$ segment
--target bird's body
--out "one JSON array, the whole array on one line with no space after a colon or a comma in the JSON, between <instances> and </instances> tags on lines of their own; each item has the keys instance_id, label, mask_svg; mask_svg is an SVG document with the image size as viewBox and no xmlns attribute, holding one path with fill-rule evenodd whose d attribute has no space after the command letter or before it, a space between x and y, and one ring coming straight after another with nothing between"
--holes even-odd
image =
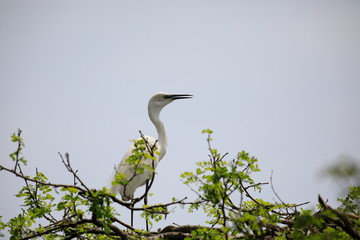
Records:
<instances>
[{"instance_id":1,"label":"bird's body","mask_svg":"<svg viewBox=\"0 0 360 240\"><path fill-rule=\"evenodd\" d=\"M156 94L150 98L148 105L148 114L158 133L158 139L148 136L143 137L150 147L155 145L155 150L160 154L153 154L154 159L145 159L141 163L150 166L155 169L159 161L163 158L166 153L167 145L167 134L163 123L160 119L160 111L168 104L177 99L191 98L193 95L183 94L170 94L161 92ZM133 143L127 150L117 168L112 179L115 180L115 175L119 173L123 175L128 182L127 184L112 184L111 189L113 193L119 193L124 201L127 201L133 199L136 189L146 184L153 176L154 172L145 167L142 173L136 173L133 166L130 165L127 160L132 155L135 148Z\"/></svg>"},{"instance_id":2,"label":"bird's body","mask_svg":"<svg viewBox=\"0 0 360 240\"><path fill-rule=\"evenodd\" d=\"M153 172L146 168L142 174L136 174L135 176L135 171L132 166L125 161L132 155L132 151L136 148L132 143L124 155L119 165L117 166L116 173L120 173L125 174L127 180L131 179L128 184L124 185L120 184L112 185L111 191L115 193L120 193L122 197L122 200L127 201L133 198L135 190L145 184L147 180L151 179ZM146 165L151 166L155 169L159 161L159 155L154 155L155 160L147 159L141 163ZM144 136L144 138L152 147L155 143L155 147L159 152L160 147L155 138L148 136Z\"/></svg>"}]
</instances>

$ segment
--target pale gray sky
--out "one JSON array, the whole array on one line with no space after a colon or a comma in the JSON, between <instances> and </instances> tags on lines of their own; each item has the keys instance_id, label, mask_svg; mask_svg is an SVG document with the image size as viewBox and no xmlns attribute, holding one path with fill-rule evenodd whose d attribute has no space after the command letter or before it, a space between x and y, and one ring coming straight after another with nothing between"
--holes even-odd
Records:
<instances>
[{"instance_id":1,"label":"pale gray sky","mask_svg":"<svg viewBox=\"0 0 360 240\"><path fill-rule=\"evenodd\" d=\"M319 178L320 170L344 154L360 160L360 1L88 1L28 1L0 0L0 160L3 165L12 166L8 156L15 148L9 137L18 128L22 129L26 145L25 156L29 163L26 173L33 176L36 166L49 177L51 182L71 182L71 177L61 163L58 152L69 152L73 166L90 187L99 188L106 184L114 165L121 159L131 139L138 137L138 129L153 137L156 133L147 116L147 100L158 91L194 94L194 99L175 102L164 109L161 116L168 131L169 142L167 154L159 165L151 203L167 202L173 197L193 196L190 190L180 182L181 172L195 170L195 162L207 159L207 146L201 130L207 128L214 130L214 146L224 153L229 152L229 160L244 149L259 158L261 172L253 176L257 181L269 181L272 169L275 188L284 201L298 203L308 201L314 206L319 193L335 204L337 185ZM0 213L6 220L20 212L19 201L14 197L23 182L6 173L0 172L2 187ZM155 226L162 227L175 222L179 224L201 224L205 221L201 214L190 215L179 207L174 215ZM264 187L262 198L271 201L275 197L269 187ZM129 216L124 212L125 222Z\"/></svg>"}]
</instances>

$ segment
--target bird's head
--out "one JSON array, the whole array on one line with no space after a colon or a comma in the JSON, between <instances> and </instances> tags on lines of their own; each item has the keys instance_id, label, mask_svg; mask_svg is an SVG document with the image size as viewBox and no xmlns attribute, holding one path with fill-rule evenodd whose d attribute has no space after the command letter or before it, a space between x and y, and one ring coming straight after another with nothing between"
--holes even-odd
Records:
<instances>
[{"instance_id":1,"label":"bird's head","mask_svg":"<svg viewBox=\"0 0 360 240\"><path fill-rule=\"evenodd\" d=\"M149 107L154 108L156 108L160 110L167 105L175 100L181 99L185 99L192 98L192 95L188 94L171 94L163 92L159 92L150 98L149 103Z\"/></svg>"}]
</instances>

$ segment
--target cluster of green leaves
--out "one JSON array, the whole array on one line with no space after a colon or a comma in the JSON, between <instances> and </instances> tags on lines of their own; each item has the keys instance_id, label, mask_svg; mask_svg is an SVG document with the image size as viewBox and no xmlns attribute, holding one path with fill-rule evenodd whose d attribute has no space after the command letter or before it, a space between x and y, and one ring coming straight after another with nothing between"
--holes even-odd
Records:
<instances>
[{"instance_id":1,"label":"cluster of green leaves","mask_svg":"<svg viewBox=\"0 0 360 240\"><path fill-rule=\"evenodd\" d=\"M309 210L303 210L301 215L298 216L295 220L294 228L292 231L292 236L296 239L334 239L345 240L353 238L354 239L360 239L360 216L359 218L360 208L359 204L360 196L360 186L350 187L347 196L343 199L338 199L342 205L336 209L332 208L323 201L321 197L319 197L319 210L315 213Z\"/></svg>"},{"instance_id":2,"label":"cluster of green leaves","mask_svg":"<svg viewBox=\"0 0 360 240\"><path fill-rule=\"evenodd\" d=\"M88 211L92 214L92 219L97 226L103 227L106 234L110 234L110 227L111 225L114 221L114 215L117 215L112 211L114 210L111 206L112 201L111 200L108 196L106 188L105 190L96 191L92 190L88 197L87 197L89 209Z\"/></svg>"},{"instance_id":3,"label":"cluster of green leaves","mask_svg":"<svg viewBox=\"0 0 360 240\"><path fill-rule=\"evenodd\" d=\"M5 236L2 232L7 226L2 220L2 216L0 216L0 237L4 237Z\"/></svg>"},{"instance_id":4,"label":"cluster of green leaves","mask_svg":"<svg viewBox=\"0 0 360 240\"><path fill-rule=\"evenodd\" d=\"M136 140L132 140L133 144L133 148L130 156L126 160L128 170L126 174L120 172L116 173L115 179L111 184L122 184L125 188L136 177L141 174L143 174L147 171L151 175L148 183L146 187L144 195L138 198L131 199L132 204L135 204L148 195L152 196L154 194L149 194L148 192L153 182L153 178L155 173L155 160L159 157L160 153L157 148L156 143L150 143L147 138L142 135L141 134L142 138ZM153 221L157 222L163 219L168 213L167 209L161 203L157 206L150 206L146 203L141 207L145 210L139 215L146 220L148 224L153 225Z\"/></svg>"},{"instance_id":5,"label":"cluster of green leaves","mask_svg":"<svg viewBox=\"0 0 360 240\"><path fill-rule=\"evenodd\" d=\"M260 192L262 187L265 183L256 183L252 177L253 173L260 171L256 158L243 151L238 153L236 158L229 161L225 160L226 154L222 155L216 149L211 146L213 132L208 129L201 132L207 135L207 140L209 148L209 160L196 163L198 167L195 172L186 172L181 175L185 182L198 196L197 200L189 207L189 212L202 208L211 219L207 222L213 226L220 225L221 229L209 228L202 228L192 232L192 236L187 239L227 239L229 235L234 236L239 236L243 239L262 239L268 237L279 239L350 239L350 236L356 238L359 227L359 203L360 187L351 187L347 197L339 200L343 205L337 211L325 204L316 212L308 210L297 211L299 205L280 202L272 203L253 197L254 192ZM349 219L348 214L352 214L355 219Z\"/></svg>"},{"instance_id":6,"label":"cluster of green leaves","mask_svg":"<svg viewBox=\"0 0 360 240\"><path fill-rule=\"evenodd\" d=\"M211 146L212 139L211 135L213 132L208 129L201 132L207 135L207 140L210 154L209 160L196 163L198 167L195 172L186 172L181 175L185 184L197 186L196 192L198 196L196 202L189 207L190 212L202 207L210 219L207 223L213 226L220 225L224 236L226 237L228 233L235 234L251 234L258 237L264 236L268 232L264 232L263 226L267 224L277 224L280 220L280 216L274 210L285 206L272 204L252 197L250 192L260 192L261 188L264 183L256 183L251 176L254 173L260 171L255 157L250 156L247 152L243 151L238 153L236 158L229 161L225 160L226 154L222 155L216 149Z\"/></svg>"},{"instance_id":7,"label":"cluster of green leaves","mask_svg":"<svg viewBox=\"0 0 360 240\"><path fill-rule=\"evenodd\" d=\"M9 155L11 159L15 162L15 170L20 162L21 163L25 165L27 164L27 160L25 160L25 158L21 156L21 153L22 151L25 146L23 139L21 136L21 132L22 132L19 128L17 134L15 133L12 134L11 137L12 142L14 142L18 144L17 148L14 152Z\"/></svg>"},{"instance_id":8,"label":"cluster of green leaves","mask_svg":"<svg viewBox=\"0 0 360 240\"><path fill-rule=\"evenodd\" d=\"M335 220L337 217L333 212L329 211L322 211L321 214L315 214L309 210L303 210L294 222L294 226L290 233L286 235L289 236L293 239L308 239L325 240L330 239L347 240L352 238L346 231L337 225L333 223L330 219ZM355 240L359 238L354 237ZM280 238L283 239L288 239L286 238Z\"/></svg>"},{"instance_id":9,"label":"cluster of green leaves","mask_svg":"<svg viewBox=\"0 0 360 240\"><path fill-rule=\"evenodd\" d=\"M156 144L152 145L149 143L145 137L136 140L132 140L133 144L132 154L126 159L126 162L129 167L129 171L128 174L120 173L121 172L116 173L115 179L112 183L113 185L120 184L125 186L129 184L137 175L142 174L147 170L155 174L154 160L155 162L156 158L160 153L157 151Z\"/></svg>"},{"instance_id":10,"label":"cluster of green leaves","mask_svg":"<svg viewBox=\"0 0 360 240\"><path fill-rule=\"evenodd\" d=\"M54 207L53 201L54 199L53 195L51 194L52 190L48 185L37 184L30 184L27 180L25 185L19 192L15 197L23 198L23 212L16 217L12 218L9 223L10 229L10 233L16 238L27 235L31 232L30 227L35 224L38 219L45 217L51 220L51 213ZM38 172L33 179L40 183L44 183L47 179L45 175ZM44 229L39 226L35 231L43 231Z\"/></svg>"},{"instance_id":11,"label":"cluster of green leaves","mask_svg":"<svg viewBox=\"0 0 360 240\"><path fill-rule=\"evenodd\" d=\"M159 205L148 206L150 205L143 205L144 211L141 213L141 217L147 220L149 225L152 226L153 226L153 221L158 222L164 219L169 213L167 207L161 204L157 204Z\"/></svg>"},{"instance_id":12,"label":"cluster of green leaves","mask_svg":"<svg viewBox=\"0 0 360 240\"><path fill-rule=\"evenodd\" d=\"M288 236L290 236L295 239L335 239L351 239L346 233L335 228L326 226L326 222L325 222L324 218L319 215L314 215L314 212L310 210L303 210L294 223L294 226L291 232ZM281 239L286 239L285 237ZM328 212L325 214L329 214ZM324 212L322 214L326 213Z\"/></svg>"},{"instance_id":13,"label":"cluster of green leaves","mask_svg":"<svg viewBox=\"0 0 360 240\"><path fill-rule=\"evenodd\" d=\"M346 213L351 214L358 216L360 216L360 186L356 186L352 187L349 187L347 196L344 198L339 198L338 201L342 203L342 204L339 209Z\"/></svg>"},{"instance_id":14,"label":"cluster of green leaves","mask_svg":"<svg viewBox=\"0 0 360 240\"><path fill-rule=\"evenodd\" d=\"M106 189L102 190L93 190L85 189L75 185L63 185L52 184L48 182L48 178L42 173L37 171L34 177L27 176L23 173L21 164L25 165L28 162L21 156L23 148L25 145L21 136L21 130L16 134L14 133L11 137L12 141L18 143L17 149L9 157L16 162L14 169L8 169L2 166L1 170L5 169L10 172L24 179L24 185L16 196L23 199L22 212L5 223L0 220L0 230L7 229L11 235L11 239L34 238L41 236L46 239L60 239L64 237L77 236L81 235L89 240L94 236L93 232L98 231L97 236L104 236L104 239L110 232L110 226L114 220L114 209L111 208L111 196Z\"/></svg>"},{"instance_id":15,"label":"cluster of green leaves","mask_svg":"<svg viewBox=\"0 0 360 240\"><path fill-rule=\"evenodd\" d=\"M191 237L187 237L186 240L190 240L194 239L199 240L223 240L224 238L224 234L221 230L209 228L201 227L197 229L191 231Z\"/></svg>"},{"instance_id":16,"label":"cluster of green leaves","mask_svg":"<svg viewBox=\"0 0 360 240\"><path fill-rule=\"evenodd\" d=\"M93 236L92 232L96 229L102 229L103 236L107 236L110 232L109 226L113 223L113 218L114 214L111 205L111 201L106 190L95 191L95 190L82 194L78 189L71 187L63 187L60 189L61 195L60 200L55 204L55 197L59 197L59 193L54 192L50 186L36 183L37 184L29 184L21 189L17 197L22 197L24 203L22 207L23 212L16 217L12 218L6 225L9 229L11 235L11 239L19 239L31 236L35 237L40 235L49 239L81 235L89 239ZM44 183L47 178L43 174L39 173L33 179Z\"/></svg>"}]
</instances>

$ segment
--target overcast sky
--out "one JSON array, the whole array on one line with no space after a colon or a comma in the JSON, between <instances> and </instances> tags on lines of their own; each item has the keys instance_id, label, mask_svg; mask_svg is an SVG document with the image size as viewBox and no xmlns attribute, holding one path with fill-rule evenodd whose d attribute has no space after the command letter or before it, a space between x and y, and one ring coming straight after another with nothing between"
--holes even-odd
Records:
<instances>
[{"instance_id":1,"label":"overcast sky","mask_svg":"<svg viewBox=\"0 0 360 240\"><path fill-rule=\"evenodd\" d=\"M161 116L168 131L169 142L167 154L159 164L150 203L168 202L173 197L194 197L189 188L182 184L179 176L182 172L195 170L195 162L208 159L205 136L200 134L202 129L209 128L215 131L213 146L223 153L229 152L227 160L233 159L238 151L245 150L257 157L262 171L253 176L256 181L269 181L272 170L275 189L284 201L294 203L310 201L309 208L315 205L318 193L335 204L338 190L338 184L322 179L320 171L342 155L360 159L360 1L99 1L28 1L0 0L0 160L2 165L13 167L8 156L17 146L9 140L11 134L21 127L26 145L24 156L30 162L24 170L28 175L34 175L36 167L47 175L51 182L71 183L72 177L62 165L58 153L69 152L73 166L89 187L98 188L106 185L115 164L119 162L130 143L129 139L139 138L139 129L147 135L156 136L156 132L147 115L147 102L152 95L159 91L194 94L194 99L176 101L164 109ZM0 214L7 220L21 212L19 200L13 197L20 189L23 182L4 172L0 172L1 194ZM175 214L155 226L162 227L171 224L202 224L205 218L200 214L189 215L178 207ZM275 197L269 186L265 186L261 198L270 201ZM122 211L123 221L128 221L128 215ZM138 220L137 227L143 228L144 224Z\"/></svg>"}]
</instances>

